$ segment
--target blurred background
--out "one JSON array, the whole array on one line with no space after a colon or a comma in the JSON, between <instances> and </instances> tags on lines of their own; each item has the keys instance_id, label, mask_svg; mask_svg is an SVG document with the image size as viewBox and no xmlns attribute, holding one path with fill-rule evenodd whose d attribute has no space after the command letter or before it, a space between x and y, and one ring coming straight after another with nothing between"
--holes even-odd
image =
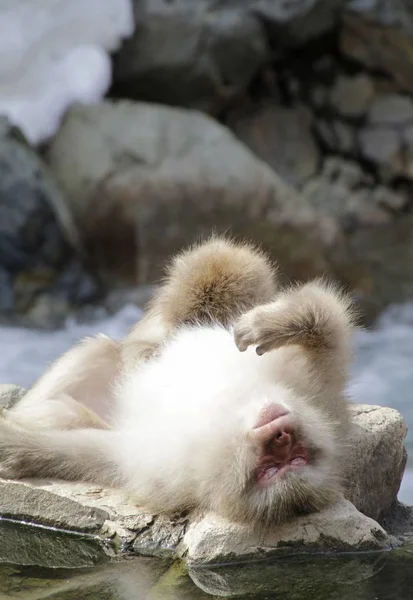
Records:
<instances>
[{"instance_id":1,"label":"blurred background","mask_svg":"<svg viewBox=\"0 0 413 600\"><path fill-rule=\"evenodd\" d=\"M0 0L0 382L29 386L52 361L82 336L100 331L120 339L137 320L161 274L164 261L183 246L216 232L226 232L258 242L278 261L286 281L326 274L350 288L361 308L365 330L357 333L350 395L357 402L394 406L413 424L413 2L409 0L75 0ZM399 498L413 504L413 472L409 464Z\"/></svg>"}]
</instances>

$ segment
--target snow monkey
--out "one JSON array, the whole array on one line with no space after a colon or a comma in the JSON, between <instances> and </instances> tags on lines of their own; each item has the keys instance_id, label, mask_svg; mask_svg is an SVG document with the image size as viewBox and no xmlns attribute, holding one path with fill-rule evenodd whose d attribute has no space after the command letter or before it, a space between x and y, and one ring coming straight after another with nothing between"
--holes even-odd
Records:
<instances>
[{"instance_id":1,"label":"snow monkey","mask_svg":"<svg viewBox=\"0 0 413 600\"><path fill-rule=\"evenodd\" d=\"M217 236L178 255L171 263L165 279L143 319L121 343L102 336L86 340L58 360L0 423L0 475L7 478L48 477L88 481L112 487L122 487L132 494L137 504L155 512L169 513L196 508L215 512L231 520L261 524L280 523L300 514L319 510L335 500L339 487L340 469L349 423L348 407L345 392L354 318L349 298L332 285L319 280L282 290L277 284L277 271L261 251L252 246Z\"/></svg>"}]
</instances>

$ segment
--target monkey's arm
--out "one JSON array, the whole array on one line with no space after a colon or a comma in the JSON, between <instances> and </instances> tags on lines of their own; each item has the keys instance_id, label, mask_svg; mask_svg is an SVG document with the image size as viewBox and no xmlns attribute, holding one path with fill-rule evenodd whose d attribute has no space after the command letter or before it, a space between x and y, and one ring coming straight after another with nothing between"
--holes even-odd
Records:
<instances>
[{"instance_id":1,"label":"monkey's arm","mask_svg":"<svg viewBox=\"0 0 413 600\"><path fill-rule=\"evenodd\" d=\"M84 427L103 428L107 427L107 421L112 403L111 383L118 374L121 360L119 343L105 336L98 336L93 338L88 338L70 350L55 362L14 407L7 412L7 418L20 426L33 428L58 429L80 428Z\"/></svg>"},{"instance_id":2,"label":"monkey's arm","mask_svg":"<svg viewBox=\"0 0 413 600\"><path fill-rule=\"evenodd\" d=\"M31 477L42 478L56 478L68 480L81 480L108 486L115 486L123 483L119 468L112 458L114 454L113 447L121 442L121 434L117 432L93 429L88 429L64 431L28 431L9 424L4 420L0 420L0 477L16 479Z\"/></svg>"},{"instance_id":3,"label":"monkey's arm","mask_svg":"<svg viewBox=\"0 0 413 600\"><path fill-rule=\"evenodd\" d=\"M354 314L349 297L330 284L314 281L289 290L280 294L275 302L257 307L241 316L234 328L235 341L240 351L244 351L251 345L257 345L256 352L260 355L281 348L289 349L282 353L274 353L274 358L282 368L277 368L277 376L284 376L288 383L306 395L327 393L331 390L340 391L345 384L348 364L350 359L351 337L354 321Z\"/></svg>"}]
</instances>

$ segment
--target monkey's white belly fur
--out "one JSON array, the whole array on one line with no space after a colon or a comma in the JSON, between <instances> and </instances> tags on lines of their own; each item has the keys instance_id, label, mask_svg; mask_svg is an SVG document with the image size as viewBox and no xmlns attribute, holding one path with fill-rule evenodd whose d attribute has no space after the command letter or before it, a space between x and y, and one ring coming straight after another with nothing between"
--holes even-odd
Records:
<instances>
[{"instance_id":1,"label":"monkey's white belly fur","mask_svg":"<svg viewBox=\"0 0 413 600\"><path fill-rule=\"evenodd\" d=\"M123 431L125 443L115 449L128 477L134 479L138 487L152 485L154 480L168 480L169 485L181 491L193 477L197 480L210 475L210 460L215 460L223 448L228 447L238 439L242 442L248 431L253 428L257 415L264 405L273 402L288 406L289 391L274 382L274 355L269 362L266 355L259 358L252 347L243 353L237 349L231 332L221 326L183 329L166 345L158 358L147 364L139 366L122 380L116 391L118 409L113 416L113 429ZM272 381L267 380L270 372ZM282 349L274 351L282 354Z\"/></svg>"}]
</instances>

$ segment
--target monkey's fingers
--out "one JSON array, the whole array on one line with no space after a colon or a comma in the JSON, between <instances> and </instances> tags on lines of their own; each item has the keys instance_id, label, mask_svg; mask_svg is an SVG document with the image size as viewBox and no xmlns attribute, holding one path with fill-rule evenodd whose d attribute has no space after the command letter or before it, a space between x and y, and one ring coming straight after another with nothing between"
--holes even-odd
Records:
<instances>
[{"instance_id":1,"label":"monkey's fingers","mask_svg":"<svg viewBox=\"0 0 413 600\"><path fill-rule=\"evenodd\" d=\"M256 331L253 325L254 321L254 314L253 316L254 310L245 314L239 319L234 328L234 340L237 347L240 352L246 351L249 346L257 344L258 342Z\"/></svg>"}]
</instances>

